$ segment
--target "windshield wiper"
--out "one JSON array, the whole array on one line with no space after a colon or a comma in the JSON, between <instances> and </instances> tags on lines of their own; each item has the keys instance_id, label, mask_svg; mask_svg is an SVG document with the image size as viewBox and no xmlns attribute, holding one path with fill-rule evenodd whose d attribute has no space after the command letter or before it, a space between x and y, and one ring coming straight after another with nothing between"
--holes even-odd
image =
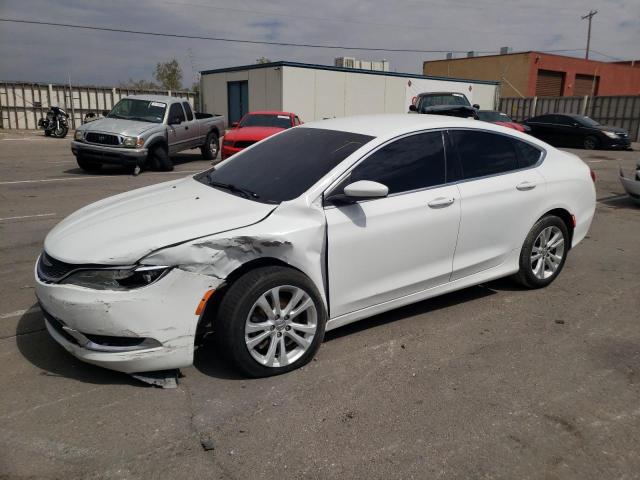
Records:
<instances>
[{"instance_id":1,"label":"windshield wiper","mask_svg":"<svg viewBox=\"0 0 640 480\"><path fill-rule=\"evenodd\" d=\"M236 185L225 183L219 182L212 180L208 175L208 184L211 186L226 189L232 192L242 193L246 198L259 198L258 194L250 190L240 187L234 186Z\"/></svg>"}]
</instances>

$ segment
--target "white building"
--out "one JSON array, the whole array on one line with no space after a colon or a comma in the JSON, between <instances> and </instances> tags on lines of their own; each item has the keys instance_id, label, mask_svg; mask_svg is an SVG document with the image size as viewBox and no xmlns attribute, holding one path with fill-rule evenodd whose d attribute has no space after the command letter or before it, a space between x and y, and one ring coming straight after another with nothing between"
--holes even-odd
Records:
<instances>
[{"instance_id":1,"label":"white building","mask_svg":"<svg viewBox=\"0 0 640 480\"><path fill-rule=\"evenodd\" d=\"M423 92L450 91L464 93L472 104L479 104L482 109L493 109L498 95L498 82L466 80L377 71L366 72L347 68L287 62L274 62L205 71L201 72L200 99L202 111L226 115L229 123L237 121L248 111L271 110L296 112L304 122L330 118L362 114L385 113L406 113L413 97Z\"/></svg>"}]
</instances>

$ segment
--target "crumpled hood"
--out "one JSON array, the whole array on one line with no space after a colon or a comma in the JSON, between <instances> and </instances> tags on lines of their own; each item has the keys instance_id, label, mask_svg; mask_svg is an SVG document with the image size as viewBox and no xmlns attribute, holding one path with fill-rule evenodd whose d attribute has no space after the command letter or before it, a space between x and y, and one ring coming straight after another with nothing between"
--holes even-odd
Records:
<instances>
[{"instance_id":1,"label":"crumpled hood","mask_svg":"<svg viewBox=\"0 0 640 480\"><path fill-rule=\"evenodd\" d=\"M241 128L234 129L226 133L225 140L240 141L258 141L285 130L283 128L273 127L243 127Z\"/></svg>"},{"instance_id":2,"label":"crumpled hood","mask_svg":"<svg viewBox=\"0 0 640 480\"><path fill-rule=\"evenodd\" d=\"M252 201L203 184L190 177L135 190L104 199L78 210L54 227L45 239L45 249L50 256L67 263L82 264L128 265L134 263L151 252L161 248L204 236L238 228L258 222L267 216L276 206Z\"/></svg>"},{"instance_id":3,"label":"crumpled hood","mask_svg":"<svg viewBox=\"0 0 640 480\"><path fill-rule=\"evenodd\" d=\"M161 124L147 122L109 118L101 118L85 125L78 129L87 132L98 132L116 134L127 136L138 136L147 130L156 126L161 126Z\"/></svg>"}]
</instances>

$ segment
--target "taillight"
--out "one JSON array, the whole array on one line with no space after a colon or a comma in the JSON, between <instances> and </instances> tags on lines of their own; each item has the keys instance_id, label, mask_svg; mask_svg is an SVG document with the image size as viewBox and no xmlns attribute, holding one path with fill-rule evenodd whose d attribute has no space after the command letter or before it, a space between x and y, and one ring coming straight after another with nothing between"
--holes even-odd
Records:
<instances>
[{"instance_id":1,"label":"taillight","mask_svg":"<svg viewBox=\"0 0 640 480\"><path fill-rule=\"evenodd\" d=\"M590 170L590 175L593 182L595 183L596 179L596 175L594 171L591 168Z\"/></svg>"},{"instance_id":2,"label":"taillight","mask_svg":"<svg viewBox=\"0 0 640 480\"><path fill-rule=\"evenodd\" d=\"M576 216L572 214L571 217L572 223L572 227L575 228L577 223Z\"/></svg>"}]
</instances>

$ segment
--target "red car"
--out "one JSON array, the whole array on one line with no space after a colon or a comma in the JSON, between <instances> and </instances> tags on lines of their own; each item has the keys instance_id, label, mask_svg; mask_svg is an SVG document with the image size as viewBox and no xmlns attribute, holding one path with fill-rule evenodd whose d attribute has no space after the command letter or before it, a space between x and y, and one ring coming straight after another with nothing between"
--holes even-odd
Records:
<instances>
[{"instance_id":1,"label":"red car","mask_svg":"<svg viewBox=\"0 0 640 480\"><path fill-rule=\"evenodd\" d=\"M270 111L257 111L246 114L239 122L234 122L230 131L226 133L222 146L221 157L224 159L259 141L286 129L299 125L303 123L296 114L290 112Z\"/></svg>"},{"instance_id":2,"label":"red car","mask_svg":"<svg viewBox=\"0 0 640 480\"><path fill-rule=\"evenodd\" d=\"M496 124L517 130L518 131L527 133L530 132L531 128L525 125L515 122L507 115L499 111L483 110L477 111L478 120L484 121Z\"/></svg>"}]
</instances>

